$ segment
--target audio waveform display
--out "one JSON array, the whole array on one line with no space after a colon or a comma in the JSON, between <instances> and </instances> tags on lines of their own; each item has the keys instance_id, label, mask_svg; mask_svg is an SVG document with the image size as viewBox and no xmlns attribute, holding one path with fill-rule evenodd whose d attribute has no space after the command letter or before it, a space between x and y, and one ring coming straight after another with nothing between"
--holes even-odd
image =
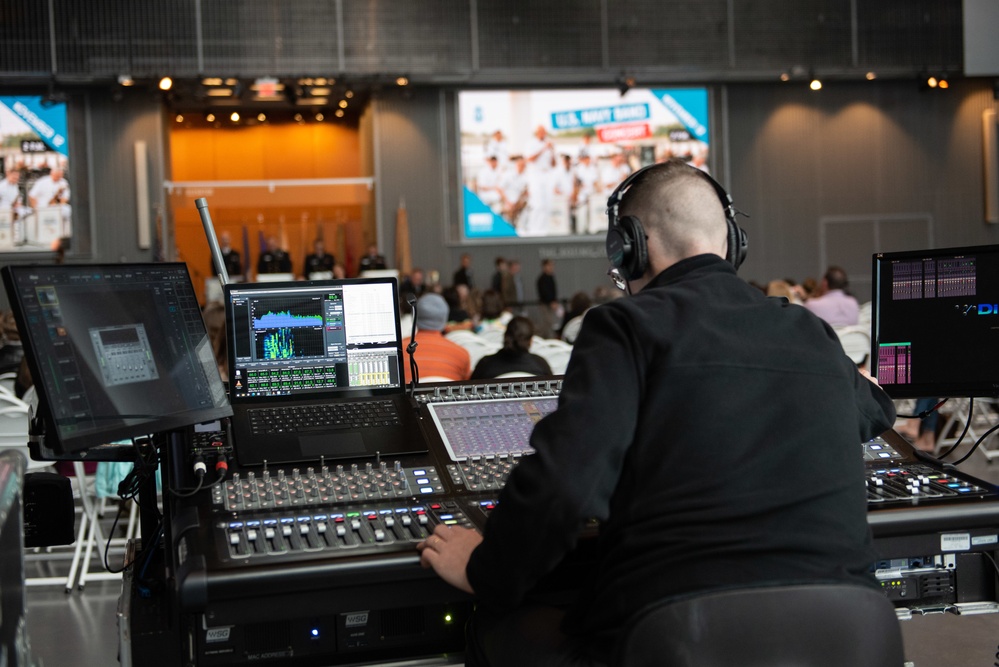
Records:
<instances>
[{"instance_id":1,"label":"audio waveform display","mask_svg":"<svg viewBox=\"0 0 999 667\"><path fill-rule=\"evenodd\" d=\"M258 318L254 318L253 323L254 329L268 329L322 326L323 322L322 316L318 314L314 315L297 315L287 311L279 312L268 312Z\"/></svg>"}]
</instances>

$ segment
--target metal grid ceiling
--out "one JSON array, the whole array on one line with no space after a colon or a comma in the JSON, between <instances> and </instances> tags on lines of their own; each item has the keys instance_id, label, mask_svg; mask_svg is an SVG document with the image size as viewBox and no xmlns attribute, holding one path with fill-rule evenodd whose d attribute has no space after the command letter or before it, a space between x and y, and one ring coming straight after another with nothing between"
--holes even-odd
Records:
<instances>
[{"instance_id":1,"label":"metal grid ceiling","mask_svg":"<svg viewBox=\"0 0 999 667\"><path fill-rule=\"evenodd\" d=\"M471 68L471 47L470 2L453 0L428 2L395 2L380 0L343 0L343 28L345 51L345 72L367 74L387 73L430 74L467 73Z\"/></svg>"},{"instance_id":2,"label":"metal grid ceiling","mask_svg":"<svg viewBox=\"0 0 999 667\"><path fill-rule=\"evenodd\" d=\"M740 2L735 4L733 15L735 39L734 63L736 68L755 69L785 69L797 65L816 67L848 67L852 62L851 0L759 0L754 2Z\"/></svg>"},{"instance_id":3,"label":"metal grid ceiling","mask_svg":"<svg viewBox=\"0 0 999 667\"><path fill-rule=\"evenodd\" d=\"M729 61L727 0L686 0L682 2L663 3L659 0L622 0L609 3L608 23L609 62L611 67L624 69L655 68L688 69L727 68Z\"/></svg>"},{"instance_id":4,"label":"metal grid ceiling","mask_svg":"<svg viewBox=\"0 0 999 667\"><path fill-rule=\"evenodd\" d=\"M203 0L201 4L204 47L204 74L255 76L266 75L330 75L338 73L336 3L311 0L244 0L240 2L221 0Z\"/></svg>"},{"instance_id":5,"label":"metal grid ceiling","mask_svg":"<svg viewBox=\"0 0 999 667\"><path fill-rule=\"evenodd\" d=\"M47 4L36 0L3 0L0 4L0 73L41 73L50 71L51 67L50 42L48 33L49 25Z\"/></svg>"},{"instance_id":6,"label":"metal grid ceiling","mask_svg":"<svg viewBox=\"0 0 999 667\"><path fill-rule=\"evenodd\" d=\"M196 53L197 36L193 0L174 0L164 3L126 2L119 0L54 0L53 11L56 40L57 73L112 77L126 73L134 76L151 76L168 73L178 76L197 74Z\"/></svg>"},{"instance_id":7,"label":"metal grid ceiling","mask_svg":"<svg viewBox=\"0 0 999 667\"><path fill-rule=\"evenodd\" d=\"M532 69L557 67L600 68L603 64L601 0L552 0L541 2L534 0L479 0L477 4L478 16L477 27L479 38L479 69Z\"/></svg>"},{"instance_id":8,"label":"metal grid ceiling","mask_svg":"<svg viewBox=\"0 0 999 667\"><path fill-rule=\"evenodd\" d=\"M882 0L858 4L858 35L860 64L875 67L883 66L945 68L955 72L963 71L963 24L961 3L956 1L943 2L932 0Z\"/></svg>"}]
</instances>

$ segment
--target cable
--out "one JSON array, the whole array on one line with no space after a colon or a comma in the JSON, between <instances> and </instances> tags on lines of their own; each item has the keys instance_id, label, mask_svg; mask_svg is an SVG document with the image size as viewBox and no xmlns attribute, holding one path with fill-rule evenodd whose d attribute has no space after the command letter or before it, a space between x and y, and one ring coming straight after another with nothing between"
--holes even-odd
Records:
<instances>
[{"instance_id":1,"label":"cable","mask_svg":"<svg viewBox=\"0 0 999 667\"><path fill-rule=\"evenodd\" d=\"M999 429L999 424L996 424L982 435L969 450L966 454L956 461L951 463L955 466L961 464L971 456L986 438ZM970 422L970 416L969 418L969 424Z\"/></svg>"},{"instance_id":2,"label":"cable","mask_svg":"<svg viewBox=\"0 0 999 667\"><path fill-rule=\"evenodd\" d=\"M931 408L923 411L917 414L912 415L898 414L897 418L920 419L924 419L936 411L948 401L948 398L944 398Z\"/></svg>"}]
</instances>

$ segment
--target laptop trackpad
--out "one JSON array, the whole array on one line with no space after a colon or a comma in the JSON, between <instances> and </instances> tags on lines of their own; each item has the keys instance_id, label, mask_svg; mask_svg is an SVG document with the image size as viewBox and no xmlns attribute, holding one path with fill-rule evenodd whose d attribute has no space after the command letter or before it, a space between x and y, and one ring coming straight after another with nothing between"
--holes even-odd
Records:
<instances>
[{"instance_id":1,"label":"laptop trackpad","mask_svg":"<svg viewBox=\"0 0 999 667\"><path fill-rule=\"evenodd\" d=\"M362 434L354 432L334 434L299 436L299 444L302 454L307 457L324 457L344 458L367 455Z\"/></svg>"}]
</instances>

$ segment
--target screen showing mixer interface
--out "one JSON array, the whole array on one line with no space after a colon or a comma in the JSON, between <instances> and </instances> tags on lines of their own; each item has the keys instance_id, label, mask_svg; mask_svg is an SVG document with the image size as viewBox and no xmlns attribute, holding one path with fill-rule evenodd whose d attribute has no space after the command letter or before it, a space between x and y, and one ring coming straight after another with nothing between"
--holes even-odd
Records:
<instances>
[{"instance_id":1,"label":"screen showing mixer interface","mask_svg":"<svg viewBox=\"0 0 999 667\"><path fill-rule=\"evenodd\" d=\"M558 401L556 397L518 398L498 400L467 401L452 403L429 404L428 409L452 461L459 461L478 456L495 456L511 454L530 454L534 451L528 443L535 424L545 416L555 411Z\"/></svg>"},{"instance_id":2,"label":"screen showing mixer interface","mask_svg":"<svg viewBox=\"0 0 999 667\"><path fill-rule=\"evenodd\" d=\"M391 282L363 282L295 287L262 284L231 288L229 294L230 322L230 386L234 397L291 396L360 388L381 389L401 387L400 344L395 293Z\"/></svg>"},{"instance_id":3,"label":"screen showing mixer interface","mask_svg":"<svg viewBox=\"0 0 999 667\"><path fill-rule=\"evenodd\" d=\"M18 316L33 373L56 432L48 445L59 451L74 451L120 439L186 426L232 414L186 267L181 264L144 264L140 265L8 267L5 272L9 293Z\"/></svg>"},{"instance_id":4,"label":"screen showing mixer interface","mask_svg":"<svg viewBox=\"0 0 999 667\"><path fill-rule=\"evenodd\" d=\"M873 267L872 354L871 367L883 389L893 397L999 396L999 355L993 353L999 343L999 246L977 247L875 254Z\"/></svg>"}]
</instances>

